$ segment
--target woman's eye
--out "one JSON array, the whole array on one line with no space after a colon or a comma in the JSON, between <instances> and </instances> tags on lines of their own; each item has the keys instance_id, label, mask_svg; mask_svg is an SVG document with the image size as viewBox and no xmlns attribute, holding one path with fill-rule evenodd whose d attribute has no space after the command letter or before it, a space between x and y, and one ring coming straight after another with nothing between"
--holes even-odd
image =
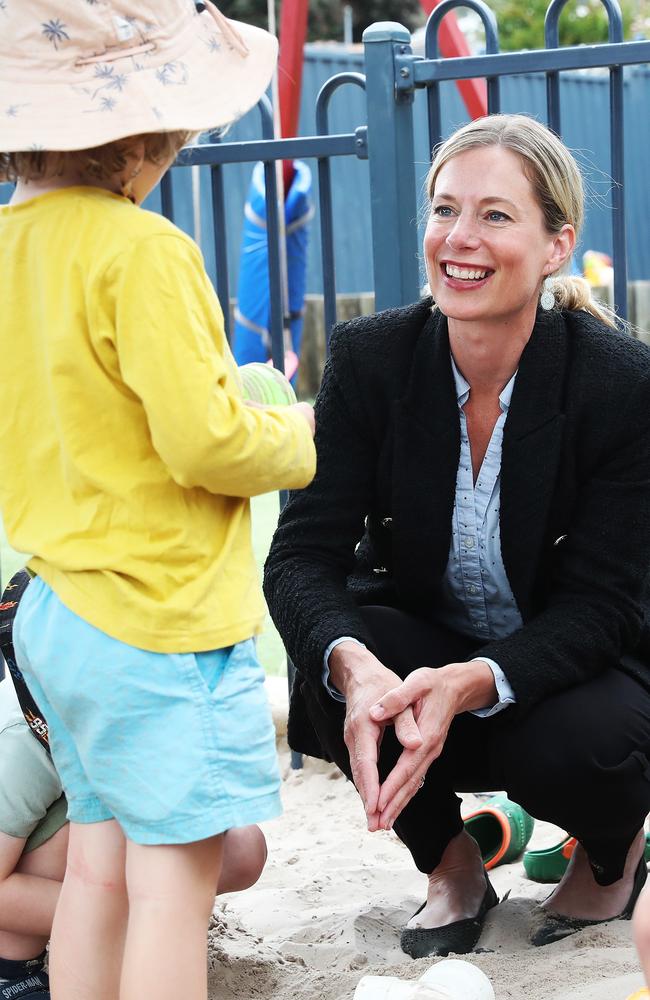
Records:
<instances>
[{"instance_id":1,"label":"woman's eye","mask_svg":"<svg viewBox=\"0 0 650 1000\"><path fill-rule=\"evenodd\" d=\"M499 222L506 221L510 218L503 212L492 210L487 215L488 220L494 222Z\"/></svg>"},{"instance_id":2,"label":"woman's eye","mask_svg":"<svg viewBox=\"0 0 650 1000\"><path fill-rule=\"evenodd\" d=\"M439 217L446 218L450 217L452 214L452 210L450 206L443 205L439 205L432 208L432 214L433 214Z\"/></svg>"}]
</instances>

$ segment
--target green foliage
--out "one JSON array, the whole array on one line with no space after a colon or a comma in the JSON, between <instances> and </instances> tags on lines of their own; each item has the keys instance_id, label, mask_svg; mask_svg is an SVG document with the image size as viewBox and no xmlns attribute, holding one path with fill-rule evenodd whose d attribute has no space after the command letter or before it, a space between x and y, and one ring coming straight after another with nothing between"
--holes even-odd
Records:
<instances>
[{"instance_id":1,"label":"green foliage","mask_svg":"<svg viewBox=\"0 0 650 1000\"><path fill-rule=\"evenodd\" d=\"M519 0L490 0L490 4L496 15L499 28L500 47L504 51L514 51L544 47L544 20L549 0L529 0L525 5ZM598 44L608 41L607 18L601 0L578 0L567 5L559 19L560 45ZM622 0L621 4L624 22L625 38L629 37L633 16L633 0Z\"/></svg>"},{"instance_id":2,"label":"green foliage","mask_svg":"<svg viewBox=\"0 0 650 1000\"><path fill-rule=\"evenodd\" d=\"M502 51L511 51L544 47L544 19L549 0L487 0L497 16ZM560 21L560 45L593 44L607 42L607 20L601 0L572 0L563 12ZM349 0L353 13L354 40L360 42L363 29L375 21L399 21L412 31L426 20L419 0ZM343 0L309 0L308 40L341 40L343 33ZM650 0L621 0L626 40L639 35L646 36L650 25ZM222 0L220 7L228 16L264 27L267 26L267 0ZM279 20L279 2L276 0L276 16Z\"/></svg>"}]
</instances>

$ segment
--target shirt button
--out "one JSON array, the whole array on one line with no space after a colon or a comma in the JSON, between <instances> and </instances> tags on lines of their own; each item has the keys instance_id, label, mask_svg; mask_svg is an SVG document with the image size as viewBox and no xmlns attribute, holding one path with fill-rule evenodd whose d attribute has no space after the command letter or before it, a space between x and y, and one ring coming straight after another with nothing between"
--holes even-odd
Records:
<instances>
[{"instance_id":1,"label":"shirt button","mask_svg":"<svg viewBox=\"0 0 650 1000\"><path fill-rule=\"evenodd\" d=\"M470 584L467 589L468 593L472 595L476 594L478 592L478 588L473 584Z\"/></svg>"},{"instance_id":2,"label":"shirt button","mask_svg":"<svg viewBox=\"0 0 650 1000\"><path fill-rule=\"evenodd\" d=\"M475 542L473 537L469 536L465 536L463 540L465 547L470 550L474 548Z\"/></svg>"}]
</instances>

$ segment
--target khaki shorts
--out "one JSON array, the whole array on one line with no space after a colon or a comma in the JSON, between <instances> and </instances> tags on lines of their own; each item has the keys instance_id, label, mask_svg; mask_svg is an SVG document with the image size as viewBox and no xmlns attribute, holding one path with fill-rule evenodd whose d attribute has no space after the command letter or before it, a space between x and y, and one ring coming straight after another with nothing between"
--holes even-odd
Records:
<instances>
[{"instance_id":1,"label":"khaki shorts","mask_svg":"<svg viewBox=\"0 0 650 1000\"><path fill-rule=\"evenodd\" d=\"M0 832L26 840L25 851L34 850L48 840L66 823L67 805L59 778L49 755L31 733L20 710L12 708L0 724Z\"/></svg>"}]
</instances>

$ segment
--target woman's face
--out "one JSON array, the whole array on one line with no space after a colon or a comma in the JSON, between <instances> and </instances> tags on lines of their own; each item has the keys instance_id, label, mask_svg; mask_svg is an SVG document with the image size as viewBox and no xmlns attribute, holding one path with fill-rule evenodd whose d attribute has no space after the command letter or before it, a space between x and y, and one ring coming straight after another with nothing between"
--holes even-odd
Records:
<instances>
[{"instance_id":1,"label":"woman's face","mask_svg":"<svg viewBox=\"0 0 650 1000\"><path fill-rule=\"evenodd\" d=\"M547 233L540 207L518 156L506 148L497 145L470 149L455 156L444 165L437 176L424 241L424 250L431 293L442 312L449 318L470 321L530 322L532 328L542 279L559 267L571 252L575 238L573 227L566 225L557 236Z\"/></svg>"}]
</instances>

